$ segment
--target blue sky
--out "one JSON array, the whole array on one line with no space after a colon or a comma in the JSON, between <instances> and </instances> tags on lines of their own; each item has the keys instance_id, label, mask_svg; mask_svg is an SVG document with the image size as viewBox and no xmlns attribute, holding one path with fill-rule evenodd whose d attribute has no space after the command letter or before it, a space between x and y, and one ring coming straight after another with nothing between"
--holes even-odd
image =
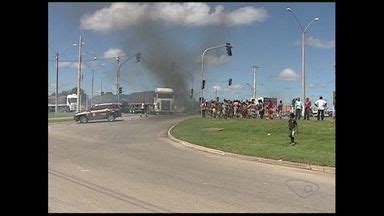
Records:
<instances>
[{"instance_id":1,"label":"blue sky","mask_svg":"<svg viewBox=\"0 0 384 216\"><path fill-rule=\"evenodd\" d=\"M306 80L307 86L306 95L313 101L322 96L331 103L335 82L335 3L247 3L200 3L196 5L184 3L161 4L141 3L49 3L48 12L48 94L55 92L56 71L55 54L59 53L60 64L59 71L59 91L68 90L76 86L78 49L73 43L77 43L81 34L84 40L83 55L84 62L82 86L90 96L91 92L91 72L90 68L94 68L94 95L100 94L101 78L103 83L103 91L114 91L116 61L112 56L119 55L131 56L141 51L143 60L147 62L154 59L145 57L151 55L145 51L151 43L165 43L163 47L189 54L188 64L178 65L194 76L195 97L199 92L200 86L200 62L202 50L229 42L233 45L233 56L227 56L224 48L210 51L206 54L204 74L206 81L205 98L213 98L217 87L220 98L230 98L249 99L252 93L250 88L246 83L253 85L253 65L258 66L256 80L256 96L275 97L287 104L293 97L301 97L301 33L293 15L285 9L291 7L304 27L315 17L321 18L311 24L306 35ZM121 83L124 93L152 90L164 84L141 62L137 64L133 59L121 67ZM143 24L156 28L155 35L137 36L136 30ZM157 50L158 54L165 55L169 52L165 49ZM189 90L191 87L191 78L189 74L186 80ZM233 79L232 86L228 86L228 78ZM92 63L93 56L98 58ZM104 60L103 57L112 57ZM219 16L224 18L219 20Z\"/></svg>"}]
</instances>

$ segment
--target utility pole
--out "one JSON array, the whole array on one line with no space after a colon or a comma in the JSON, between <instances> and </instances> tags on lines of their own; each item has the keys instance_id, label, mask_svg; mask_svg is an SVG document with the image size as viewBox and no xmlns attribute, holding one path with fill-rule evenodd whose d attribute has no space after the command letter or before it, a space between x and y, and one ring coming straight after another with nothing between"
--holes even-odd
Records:
<instances>
[{"instance_id":1,"label":"utility pole","mask_svg":"<svg viewBox=\"0 0 384 216\"><path fill-rule=\"evenodd\" d=\"M58 113L58 66L59 54L57 51L56 56L56 90L55 94L56 92L55 99L56 100L55 107L55 113Z\"/></svg>"},{"instance_id":2,"label":"utility pole","mask_svg":"<svg viewBox=\"0 0 384 216\"><path fill-rule=\"evenodd\" d=\"M82 40L82 36L80 35L79 43L78 46L79 46L78 59L79 63L78 64L78 71L77 88L77 103L76 112L82 111L81 110L81 96L80 92L81 86L81 77L82 79L81 72L81 61L82 59L81 54L82 44L83 44Z\"/></svg>"},{"instance_id":3,"label":"utility pole","mask_svg":"<svg viewBox=\"0 0 384 216\"><path fill-rule=\"evenodd\" d=\"M256 99L256 69L258 68L257 66L253 66L253 99Z\"/></svg>"},{"instance_id":4,"label":"utility pole","mask_svg":"<svg viewBox=\"0 0 384 216\"><path fill-rule=\"evenodd\" d=\"M91 102L90 100L91 103L91 107L93 104L93 92L94 78L94 70L93 66L94 68L94 64L91 69L92 69L92 75L91 84L92 82L91 87ZM95 61L97 59L95 55L94 60Z\"/></svg>"}]
</instances>

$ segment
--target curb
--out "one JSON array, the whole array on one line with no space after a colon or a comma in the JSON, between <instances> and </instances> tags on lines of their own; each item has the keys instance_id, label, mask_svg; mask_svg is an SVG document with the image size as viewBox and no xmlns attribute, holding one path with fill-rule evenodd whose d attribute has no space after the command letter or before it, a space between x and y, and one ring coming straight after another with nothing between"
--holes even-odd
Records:
<instances>
[{"instance_id":1,"label":"curb","mask_svg":"<svg viewBox=\"0 0 384 216\"><path fill-rule=\"evenodd\" d=\"M241 155L233 153L225 152L220 150L208 148L206 147L194 144L175 138L170 132L178 123L174 124L176 125L171 126L168 130L167 134L169 139L185 146L191 148L210 153L218 154L218 155L241 159L246 160L253 161L270 164L288 167L304 169L309 170L335 174L335 168L333 167L320 166L294 162L278 160L271 159L252 156Z\"/></svg>"}]
</instances>

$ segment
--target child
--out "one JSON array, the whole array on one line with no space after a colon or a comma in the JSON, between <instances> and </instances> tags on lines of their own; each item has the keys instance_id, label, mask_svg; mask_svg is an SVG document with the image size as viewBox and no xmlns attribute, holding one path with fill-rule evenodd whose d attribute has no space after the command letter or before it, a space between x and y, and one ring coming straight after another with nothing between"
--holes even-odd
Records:
<instances>
[{"instance_id":1,"label":"child","mask_svg":"<svg viewBox=\"0 0 384 216\"><path fill-rule=\"evenodd\" d=\"M290 113L290 118L288 123L289 129L290 131L289 136L291 139L291 144L292 146L295 145L294 138L296 133L298 133L298 126L297 121L293 118L295 118L295 115L292 113Z\"/></svg>"}]
</instances>

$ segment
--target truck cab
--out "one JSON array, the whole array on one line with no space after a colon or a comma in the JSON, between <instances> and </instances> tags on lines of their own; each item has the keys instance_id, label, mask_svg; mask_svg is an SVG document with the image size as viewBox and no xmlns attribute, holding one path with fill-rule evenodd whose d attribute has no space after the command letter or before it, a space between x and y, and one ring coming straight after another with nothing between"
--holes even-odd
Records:
<instances>
[{"instance_id":1,"label":"truck cab","mask_svg":"<svg viewBox=\"0 0 384 216\"><path fill-rule=\"evenodd\" d=\"M172 114L174 111L174 92L172 88L157 88L155 89L154 106L154 112L157 114L161 113L165 113Z\"/></svg>"},{"instance_id":2,"label":"truck cab","mask_svg":"<svg viewBox=\"0 0 384 216\"><path fill-rule=\"evenodd\" d=\"M76 111L77 105L77 94L69 94L71 95L67 95L67 105L69 109L69 111Z\"/></svg>"}]
</instances>

